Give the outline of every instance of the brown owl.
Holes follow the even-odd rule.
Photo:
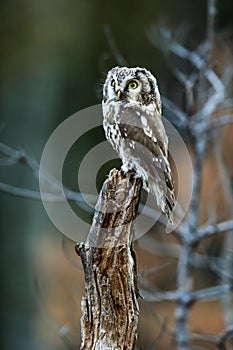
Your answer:
[[[122,161],[122,172],[134,171],[136,176],[142,178],[144,188],[154,196],[158,208],[172,221],[172,211],[175,203],[173,178],[168,160],[168,140],[162,120],[161,113],[161,101],[156,79],[147,69],[138,67],[134,68],[120,67],[115,67],[109,71],[103,88],[103,99],[102,103],[103,113],[103,126],[108,140],[119,155]]]

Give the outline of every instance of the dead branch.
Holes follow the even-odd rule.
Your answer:
[[[229,220],[227,221],[201,227],[197,230],[197,239],[200,240],[201,238],[213,235],[217,233],[221,233],[225,231],[233,230],[233,220]]]
[[[82,338],[81,349],[89,350],[106,349],[134,349],[137,336],[137,328],[139,312],[137,300],[138,294],[135,253],[133,251],[132,244],[134,225],[133,221],[136,217],[137,213],[140,194],[142,184],[140,179],[135,179],[129,172],[125,177],[121,172],[114,169],[103,185],[96,207],[93,222],[86,242],[77,245],[76,250],[82,261],[85,277],[85,295],[82,300],[82,313],[81,326]]]

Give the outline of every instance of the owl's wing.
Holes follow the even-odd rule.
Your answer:
[[[151,191],[155,196],[158,205],[169,218],[175,202],[174,195],[174,183],[170,167],[167,156],[168,154],[168,139],[161,119],[161,115],[156,112],[155,109],[144,106],[135,105],[124,105],[120,107],[116,116],[116,122],[119,126],[122,140],[122,148],[123,150],[121,156],[122,160],[132,164],[141,175],[146,180]]]

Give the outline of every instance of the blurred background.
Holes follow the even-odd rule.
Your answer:
[[[101,102],[101,86],[108,70],[117,64],[113,45],[116,44],[120,55],[118,59],[126,61],[128,66],[143,66],[151,70],[157,77],[161,92],[182,107],[182,95],[171,69],[172,63],[149,41],[154,25],[165,24],[174,29],[179,27],[178,37],[188,36],[186,42],[189,48],[193,49],[204,39],[206,27],[206,0],[182,0],[178,1],[164,0],[125,1],[99,0],[1,0],[0,5],[0,21],[1,43],[0,66],[0,97],[1,141],[15,149],[23,149],[28,154],[39,161],[46,142],[52,132],[65,118],[78,111]],[[79,260],[73,252],[73,243],[64,238],[51,223],[44,210],[41,202],[0,193],[1,207],[0,211],[1,243],[1,348],[5,350],[21,349],[28,350],[62,350],[73,344],[79,347],[79,332],[80,302],[83,291],[83,275]],[[1,166],[1,181],[15,186],[38,190],[38,182],[29,169],[19,164],[9,166]],[[149,328],[145,326],[149,318],[158,323],[158,333],[161,326],[158,315],[148,314],[149,305],[143,309],[140,328],[139,343],[143,348],[152,343],[155,336],[153,322]],[[221,0],[218,5],[218,13],[216,27],[219,32],[229,31],[232,25],[233,11],[233,0]],[[159,305],[160,311],[172,319],[173,305]],[[147,255],[148,261],[142,258],[143,263],[140,268],[140,251],[139,253],[139,270],[145,272],[154,257]],[[67,185],[73,186],[72,179],[73,174],[67,174]],[[212,326],[212,331],[217,331],[221,328],[219,324]],[[175,272],[172,282],[175,286]],[[201,324],[197,322],[197,327],[202,328]],[[165,274],[165,280],[170,278]]]

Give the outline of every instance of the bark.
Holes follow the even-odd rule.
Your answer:
[[[133,248],[134,219],[137,215],[140,193],[142,184],[140,179],[135,179],[133,175],[129,173],[125,175],[115,169],[110,172],[109,177],[103,185],[96,207],[93,222],[86,242],[77,245],[76,250],[82,261],[85,277],[85,295],[82,300],[81,305],[82,311],[81,326],[82,340],[80,349],[90,349],[94,350],[113,349],[134,349],[137,336],[137,330],[139,311],[137,299],[138,295],[136,264],[135,254]]]

